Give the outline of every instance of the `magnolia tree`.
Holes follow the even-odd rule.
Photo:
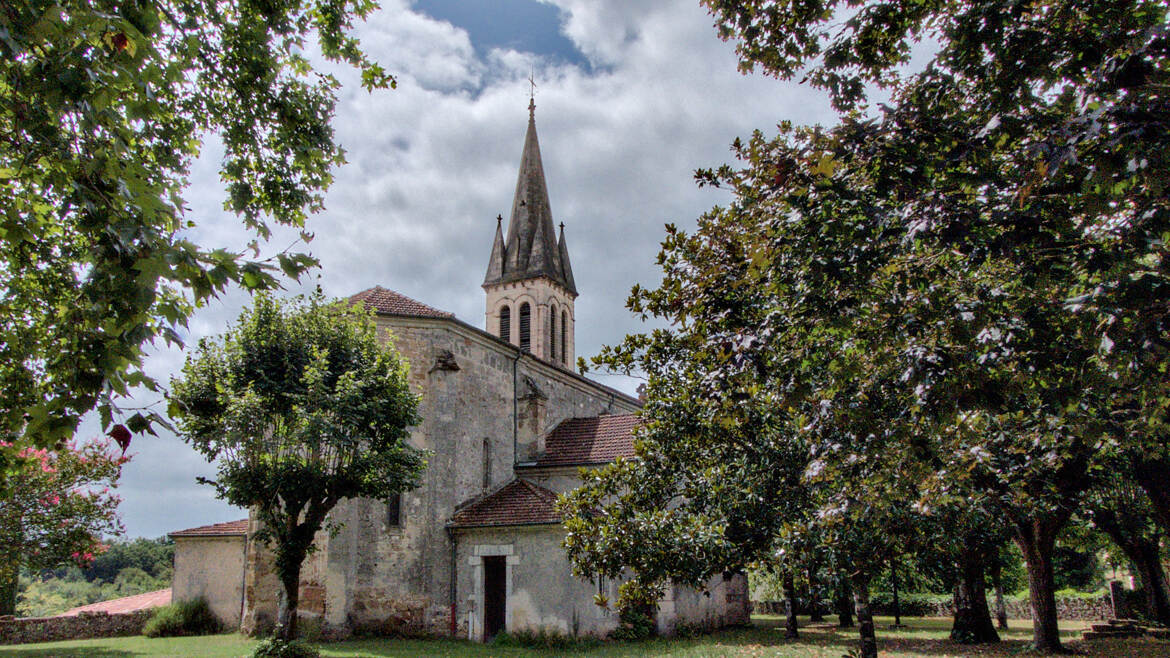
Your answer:
[[[416,398],[407,385],[407,365],[390,344],[380,343],[374,323],[367,310],[338,301],[328,302],[320,294],[284,302],[262,294],[231,330],[217,340],[204,340],[188,358],[180,379],[174,381],[170,412],[177,419],[182,438],[219,467],[215,480],[206,480],[226,502],[251,509],[260,526],[254,538],[269,543],[275,553],[275,568],[283,587],[277,623],[285,637],[295,637],[301,566],[331,510],[345,498],[385,499],[418,486],[426,455],[406,443],[410,427],[418,422]]]
[[[101,538],[121,534],[122,530],[116,511],[121,498],[112,491],[117,486],[122,466],[130,458],[115,454],[105,440],[78,444],[70,443],[55,452],[31,447],[19,448],[16,455],[25,463],[11,483],[10,495],[0,501],[0,614],[15,614],[17,582],[21,569],[44,570],[72,563],[84,567],[106,548]]]

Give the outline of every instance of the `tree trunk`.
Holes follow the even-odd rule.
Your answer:
[[[1000,630],[1007,630],[1008,626],[1002,581],[1002,569],[998,562],[992,567],[995,597],[995,613],[997,621],[997,628]]]
[[[809,567],[807,574],[808,589],[809,595],[808,595],[810,622],[824,622],[823,612],[820,603],[820,598],[817,594],[816,570],[816,566],[814,565]]]
[[[299,602],[299,592],[300,570],[299,565],[289,573],[282,573],[280,578],[283,588],[278,607],[277,622],[278,626],[276,633],[280,638],[287,640],[297,639],[297,610]]]
[[[1153,619],[1170,626],[1170,596],[1168,596],[1166,575],[1159,556],[1159,548],[1156,542],[1144,538],[1131,554],[1126,550],[1137,571],[1146,599],[1148,613]]]
[[[1161,528],[1164,534],[1170,535],[1170,480],[1165,475],[1170,472],[1170,464],[1167,460],[1157,459],[1139,459],[1134,459],[1133,477],[1145,492],[1154,511],[1154,519]]]
[[[1145,594],[1147,611],[1152,618],[1164,624],[1170,625],[1170,598],[1167,591],[1167,580],[1159,555],[1159,540],[1156,534],[1152,537],[1146,533],[1147,517],[1143,514],[1138,517],[1106,508],[1092,510],[1091,516],[1096,526],[1107,534],[1133,564]]]
[[[838,626],[841,628],[850,628],[854,626],[853,617],[853,593],[847,578],[842,577],[835,602],[838,616]]]
[[[1053,551],[1056,533],[1060,524],[1032,520],[1016,524],[1016,540],[1023,554],[1028,574],[1030,599],[1033,621],[1033,648],[1038,651],[1050,653],[1064,653],[1059,634],[1053,571]]]
[[[959,556],[960,562],[959,578],[954,591],[954,619],[950,636],[951,640],[963,644],[975,644],[994,643],[999,641],[999,637],[992,622],[987,602],[984,574],[985,568],[982,557],[975,549],[964,549]]]
[[[793,573],[791,570],[785,570],[783,577],[783,583],[785,610],[785,639],[795,639],[799,637],[796,610],[796,591]]]
[[[18,583],[19,573],[14,571],[11,575],[0,576],[0,616],[15,615],[18,589]]]
[[[853,595],[859,633],[859,646],[861,658],[877,658],[878,654],[874,624],[869,602],[868,579],[863,576],[856,576],[852,578]]]

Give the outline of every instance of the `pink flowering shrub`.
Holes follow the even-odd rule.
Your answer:
[[[23,566],[37,571],[72,563],[84,567],[106,548],[101,541],[104,536],[121,534],[122,527],[116,511],[120,498],[111,490],[117,487],[122,467],[129,459],[112,451],[106,439],[81,443],[70,442],[57,451],[8,445],[0,447],[13,448],[20,467],[8,477],[9,496],[0,500],[0,581],[11,581]]]

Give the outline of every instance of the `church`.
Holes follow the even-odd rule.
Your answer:
[[[541,630],[571,635],[604,635],[617,626],[617,613],[594,604],[595,594],[616,600],[618,582],[576,578],[561,544],[565,534],[555,507],[557,496],[580,485],[579,469],[603,465],[620,456],[632,456],[639,400],[575,373],[576,290],[562,223],[559,234],[554,224],[536,130],[532,101],[507,233],[499,218],[484,279],[485,330],[467,323],[446,312],[379,286],[357,293],[350,300],[373,309],[378,327],[410,363],[409,382],[420,398],[421,423],[412,430],[410,443],[432,453],[420,487],[390,500],[346,500],[331,515],[343,528],[336,534],[321,533],[301,572],[300,617],[303,626],[334,635],[358,633],[451,635],[485,642],[500,631]],[[250,633],[265,632],[275,621],[280,588],[268,549],[249,539],[254,519],[171,533],[176,543],[174,600],[205,596],[221,619]],[[713,578],[706,592],[670,586],[658,608],[658,631],[669,635],[679,623],[712,627],[748,622],[749,606],[745,576]]]

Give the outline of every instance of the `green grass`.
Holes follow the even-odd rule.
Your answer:
[[[335,657],[510,656],[555,656],[567,653],[594,656],[632,657],[639,656],[673,656],[684,657],[761,656],[792,658],[838,658],[856,646],[856,629],[839,630],[831,624],[809,624],[803,619],[800,640],[784,641],[782,618],[771,616],[756,616],[753,628],[730,630],[687,640],[656,639],[640,643],[608,643],[591,649],[543,651],[480,644],[455,640],[415,640],[381,639],[359,640],[320,645],[323,655]],[[235,634],[213,636],[151,639],[143,637],[114,638],[22,645],[0,646],[0,657],[100,657],[177,656],[233,657],[249,655],[257,641]],[[1030,621],[1013,619],[999,646],[985,647],[958,646],[947,639],[950,619],[906,618],[907,629],[890,630],[891,617],[878,617],[877,624],[880,654],[894,658],[920,658],[924,656],[1015,656],[1023,652],[1031,635]],[[1078,639],[1086,622],[1064,622],[1061,631],[1070,647],[1090,656],[1170,656],[1170,641],[1136,640],[1083,642]]]

